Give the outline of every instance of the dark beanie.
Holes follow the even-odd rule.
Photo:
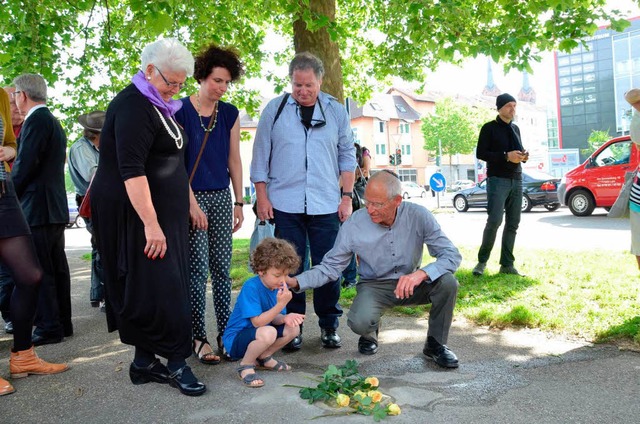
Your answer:
[[[499,110],[506,104],[510,102],[516,102],[516,99],[508,93],[504,93],[496,97],[496,102],[497,110]]]

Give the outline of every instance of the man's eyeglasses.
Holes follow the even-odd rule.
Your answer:
[[[170,82],[167,80],[158,67],[154,65],[154,67],[157,71],[165,83],[168,87],[181,89],[183,88],[185,84],[184,83]]]
[[[371,202],[365,199],[361,199],[365,207],[378,210],[383,208],[386,204],[388,204],[391,199],[386,200],[388,201],[382,202]]]
[[[302,117],[300,110],[300,106],[296,101],[297,112],[301,122],[304,125],[313,128],[323,128],[326,124],[326,116],[324,110],[319,99],[317,103],[321,111],[322,119],[315,119],[313,118],[309,121],[305,121]]]
[[[17,97],[18,94],[23,92],[22,90],[18,90],[16,91],[15,91],[11,93],[11,97],[13,98]]]

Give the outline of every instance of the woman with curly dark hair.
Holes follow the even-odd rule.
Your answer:
[[[193,337],[192,347],[195,354],[203,364],[218,364],[221,358],[216,355],[207,339],[205,328],[206,290],[207,279],[211,276],[213,299],[218,330],[217,342],[220,353],[224,353],[222,348],[221,337],[231,313],[231,280],[229,274],[232,250],[232,233],[238,230],[243,223],[242,168],[239,148],[240,136],[239,111],[235,106],[220,100],[226,92],[230,84],[240,78],[245,71],[236,51],[231,48],[222,48],[212,44],[204,49],[195,59],[194,77],[200,86],[196,93],[182,99],[183,106],[176,115],[176,119],[183,127],[189,138],[185,159],[193,193],[190,199],[190,210],[191,226],[189,238],[190,250],[190,283]],[[233,188],[234,202],[229,188],[230,182]]]

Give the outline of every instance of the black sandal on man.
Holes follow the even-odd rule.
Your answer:
[[[200,362],[204,364],[210,365],[214,365],[218,364],[222,361],[219,356],[215,354],[208,341],[205,337],[204,339],[193,339],[193,352]],[[203,348],[206,344],[209,346],[210,352],[206,353],[201,353]],[[197,350],[196,349],[196,342],[201,342]]]

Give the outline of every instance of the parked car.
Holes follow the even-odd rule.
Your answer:
[[[402,181],[402,197],[405,199],[412,197],[426,197],[427,193],[424,187],[421,186],[414,182],[408,181]]]
[[[523,181],[523,187],[522,212],[528,212],[535,206],[543,206],[549,211],[554,211],[560,207],[557,197],[557,186],[560,179],[541,172],[531,171],[527,171],[522,173]],[[487,208],[487,202],[486,179],[474,187],[460,191],[453,197],[453,205],[456,210],[460,212],[465,212],[470,208]]]
[[[576,216],[590,216],[596,207],[603,207],[609,209],[615,201],[624,182],[626,173],[634,171],[640,161],[640,152],[635,144],[631,142],[629,136],[624,136],[611,139],[605,143],[590,156],[585,162],[568,172],[563,176],[558,189],[558,199],[561,204],[567,205],[572,213]]]
[[[78,207],[75,198],[75,194],[68,194],[67,199],[69,215],[69,220],[66,226],[68,228],[75,226],[82,228],[86,227],[86,223],[84,219],[78,215]]]
[[[475,186],[476,184],[474,181],[470,180],[457,180],[451,185],[450,189],[455,192],[465,189],[471,188]]]

